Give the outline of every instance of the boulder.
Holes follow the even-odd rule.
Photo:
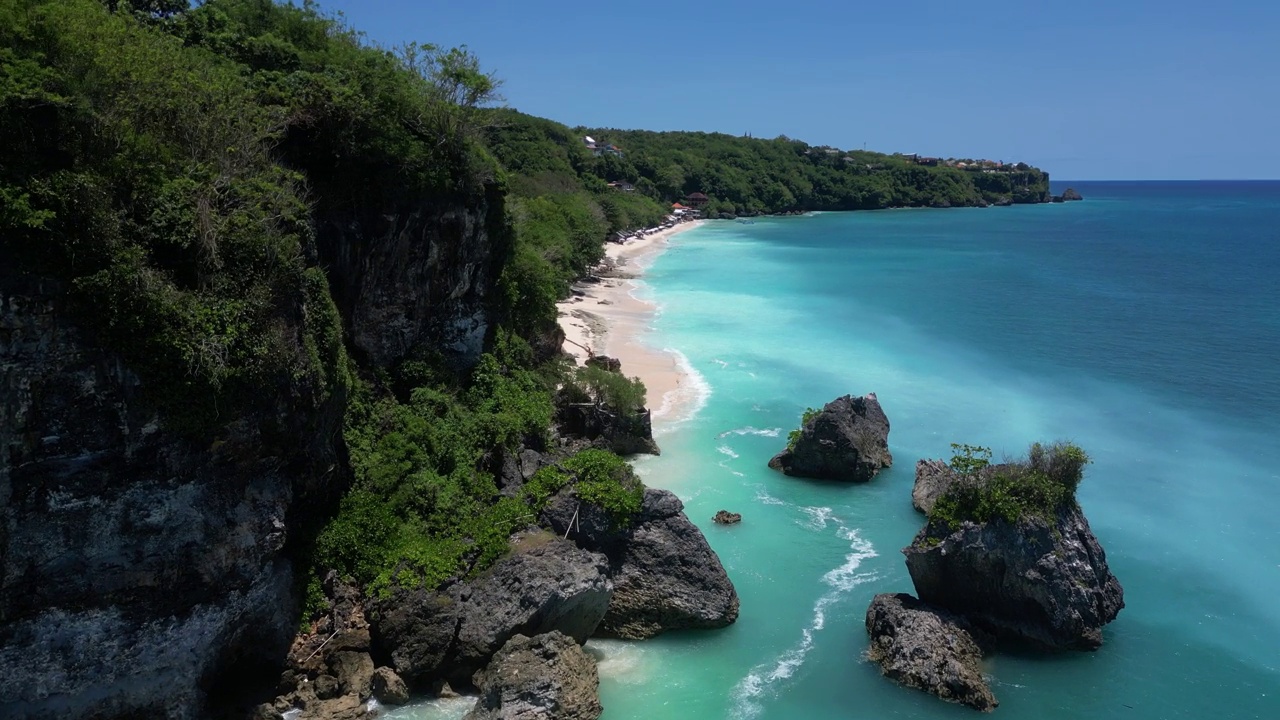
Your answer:
[[[961,615],[991,634],[1056,649],[1095,649],[1102,644],[1102,627],[1114,619],[1124,606],[1122,586],[1108,568],[1104,552],[1079,507],[1073,502],[1060,506],[1051,518],[1029,513],[1012,523],[1000,517],[984,523],[964,521],[954,528],[941,520],[931,520],[903,551],[917,594],[923,601]]]
[[[532,637],[517,635],[504,645],[487,668],[475,676],[475,684],[483,691],[475,706],[464,716],[464,720],[544,719],[549,720],[595,720],[603,713],[598,694],[598,673],[595,660],[570,638],[557,631]]]
[[[733,513],[726,510],[720,510],[713,516],[713,522],[720,524],[736,524],[741,522],[743,516],[739,513]]]
[[[417,684],[442,679],[466,685],[474,672],[483,667],[506,642],[519,633],[532,635],[556,630],[584,643],[604,616],[613,593],[609,564],[602,554],[585,551],[564,540],[554,539],[501,560],[477,579],[454,585],[441,592],[401,589],[387,599],[375,601],[369,611],[371,628],[376,645],[390,657],[396,671],[410,683]]]
[[[351,651],[345,650],[330,654],[328,660],[328,665],[332,674],[339,682],[342,694],[354,694],[365,700],[371,695],[371,684],[374,671],[374,664],[368,652]]]
[[[963,620],[945,611],[934,608],[905,593],[876,595],[868,608],[865,622],[870,644],[866,657],[879,665],[885,676],[905,686],[928,692],[942,699],[983,711],[993,710],[998,703],[981,671],[982,652]]]
[[[608,610],[596,631],[596,636],[644,639],[668,630],[724,627],[736,621],[740,603],[732,582],[703,534],[685,515],[681,501],[669,491],[646,488],[641,509],[625,527],[617,527],[605,511],[579,501],[572,494],[563,492],[550,500],[542,518],[558,535],[566,535],[586,549],[601,552],[607,555],[615,589]]]
[[[593,355],[585,361],[585,365],[597,367],[612,372],[621,372],[621,362],[619,359],[604,355]]]
[[[1081,201],[1083,198],[1080,193],[1073,188],[1067,188],[1061,196],[1063,201]]]
[[[391,668],[383,666],[376,669],[371,679],[372,694],[380,703],[393,706],[406,704],[410,697],[405,683]]]
[[[800,429],[798,439],[769,461],[769,466],[792,476],[863,482],[869,481],[883,468],[893,464],[887,441],[890,425],[874,393],[861,397],[843,396],[827,404],[821,411],[809,418]]]

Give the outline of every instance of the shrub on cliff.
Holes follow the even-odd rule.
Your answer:
[[[644,488],[629,466],[623,459],[611,452],[595,449],[586,449],[567,459],[563,465],[575,474],[574,489],[583,501],[596,505],[607,511],[616,523],[623,524],[640,509],[643,499]]]
[[[637,377],[629,378],[619,372],[592,365],[577,368],[566,380],[563,391],[568,402],[589,402],[610,408],[622,414],[633,414],[644,407],[646,402],[646,389],[642,381]]]
[[[952,445],[958,451],[950,466],[962,476],[937,499],[929,514],[930,522],[937,521],[953,529],[966,521],[987,522],[999,519],[1012,523],[1029,514],[1049,518],[1063,505],[1074,505],[1076,489],[1083,477],[1084,468],[1090,461],[1084,450],[1071,443],[1059,442],[1048,445],[1035,443],[1030,447],[1027,459],[1005,463],[992,472],[978,472],[987,467],[991,452],[986,448],[964,445]]]

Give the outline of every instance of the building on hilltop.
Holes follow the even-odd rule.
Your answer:
[[[615,145],[596,141],[595,139],[589,136],[584,136],[583,141],[586,148],[592,152],[593,156],[598,157],[607,154],[622,157],[624,154],[621,148]]]
[[[696,209],[700,208],[709,202],[708,196],[700,192],[695,192],[689,194],[684,200],[691,206]]]

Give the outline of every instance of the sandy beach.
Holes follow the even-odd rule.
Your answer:
[[[606,250],[606,259],[596,273],[599,282],[583,282],[574,286],[579,293],[558,304],[560,324],[567,336],[563,348],[580,365],[592,354],[615,357],[621,361],[623,373],[628,376],[638,376],[647,388],[647,405],[652,409],[655,428],[684,418],[695,409],[700,392],[679,353],[648,346],[644,341],[656,311],[654,304],[635,298],[633,293],[646,268],[665,250],[672,236],[700,225],[702,220],[685,223],[620,244],[608,243]]]

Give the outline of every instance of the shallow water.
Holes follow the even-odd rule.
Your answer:
[[[1020,453],[1034,440],[1072,439],[1095,458],[1079,493],[1082,504],[1126,592],[1127,607],[1107,630],[1099,652],[1043,656],[999,654],[987,663],[1004,718],[1280,718],[1280,301],[1280,183],[1078,184],[1086,202],[1051,206],[826,214],[742,224],[716,222],[679,236],[649,270],[644,291],[661,306],[650,342],[682,352],[710,392],[695,418],[661,429],[662,456],[637,463],[647,483],[677,492],[724,562],[743,599],[739,623],[723,631],[674,634],[642,643],[591,642],[601,661],[604,718],[959,718],[973,712],[888,683],[865,661],[863,614],[873,594],[913,589],[900,552],[923,522],[909,504],[914,465],[920,457],[949,457],[951,441],[988,445],[999,455]],[[819,483],[783,477],[765,467],[803,411],[839,395],[875,391],[891,421],[895,466],[865,486]],[[744,515],[740,526],[716,527],[709,519],[721,507]]]

